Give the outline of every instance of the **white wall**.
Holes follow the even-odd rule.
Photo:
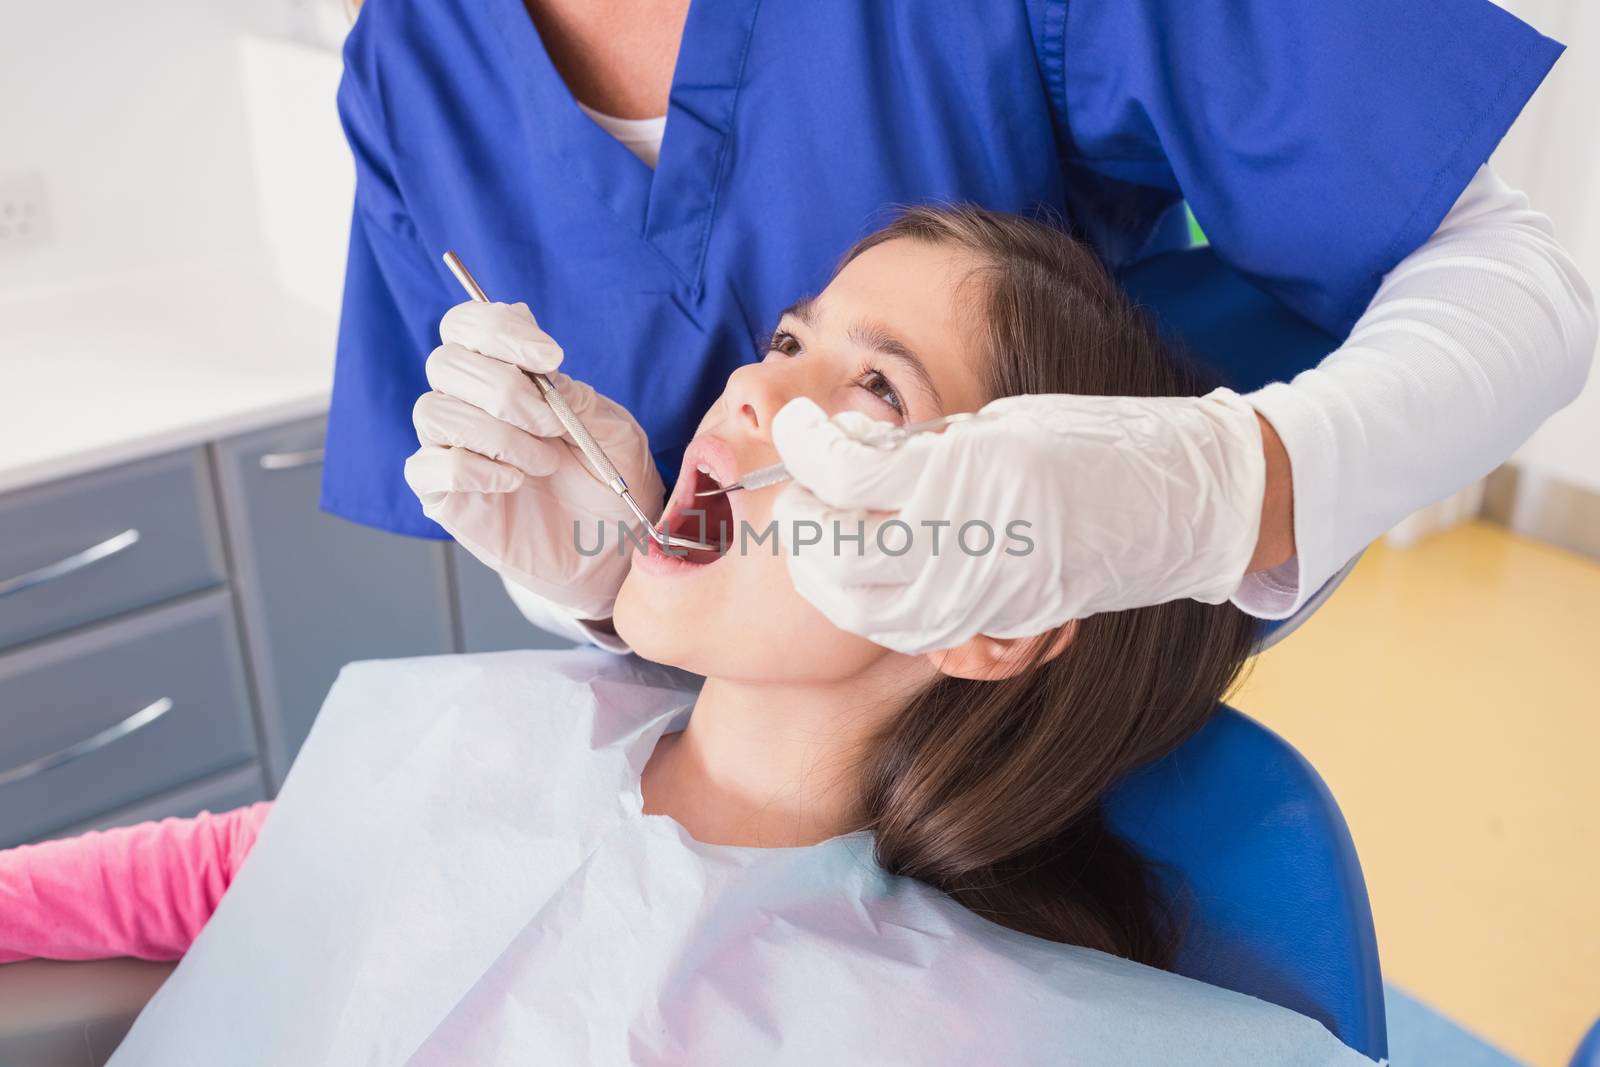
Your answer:
[[[252,198],[247,142],[226,132],[240,121],[241,95],[234,67],[232,5],[196,0],[130,3],[119,0],[85,0],[73,3],[9,4],[0,49],[0,175],[26,170],[43,176],[51,239],[45,244],[0,255],[0,292],[233,249],[254,241],[254,218],[240,207]]]
[[[267,265],[281,290],[336,319],[341,301],[355,179],[353,162],[336,113],[335,97],[343,66],[336,51],[289,41],[251,36],[239,44],[239,72],[245,91],[246,123],[256,177],[256,206]]]
[[[170,263],[259,254],[262,236],[246,103],[241,83],[240,39],[247,31],[305,39],[324,35],[340,0],[78,0],[72,3],[8,3],[0,28],[0,190],[14,174],[35,175],[42,180],[48,215],[47,241],[21,246],[0,243],[0,300],[37,285],[45,287]],[[325,104],[331,122],[333,101]]]
[[[1552,218],[1559,238],[1583,270],[1592,287],[1600,292],[1600,4],[1593,0],[1499,0],[1504,7],[1569,47],[1495,156],[1495,167],[1507,181],[1527,191],[1534,206]],[[1517,455],[1514,462],[1530,485],[1549,478],[1600,492],[1600,365],[1595,366],[1584,394],[1573,404],[1552,418]]]

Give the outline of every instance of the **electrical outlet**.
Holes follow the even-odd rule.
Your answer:
[[[0,254],[13,251],[20,251],[46,243],[50,236],[49,218],[44,178],[39,173],[30,171],[0,173]]]

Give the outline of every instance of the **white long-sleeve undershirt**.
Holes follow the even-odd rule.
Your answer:
[[[1546,418],[1579,395],[1597,342],[1594,299],[1578,269],[1556,241],[1549,218],[1530,208],[1526,197],[1483,167],[1431,237],[1390,271],[1346,342],[1316,367],[1245,397],[1274,427],[1287,449],[1292,471],[1296,557],[1274,569],[1247,575],[1232,602],[1259,618],[1286,618],[1361,549],[1408,514],[1471,483],[1508,458]]]

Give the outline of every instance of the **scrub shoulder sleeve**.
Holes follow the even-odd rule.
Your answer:
[[[1092,191],[1095,179],[1141,190],[1144,198],[1182,193],[1218,254],[1309,320],[1343,337],[1374,295],[1382,276],[1431,235],[1560,55],[1562,47],[1487,0],[1289,2],[1267,0],[1031,0],[1039,61],[1060,123],[1065,167],[1085,177],[1074,184]],[[1141,196],[1125,193],[1120,202],[1138,204]]]
[[[417,443],[410,416],[415,399],[428,390],[424,369],[426,356],[437,343],[437,323],[453,301],[416,233],[394,165],[388,126],[392,110],[384,102],[380,51],[374,40],[382,31],[382,5],[368,5],[349,35],[344,52],[344,73],[338,92],[338,109],[355,164],[356,187],[326,446],[321,503],[324,510],[358,522],[416,536],[443,539],[446,532],[423,515],[419,502],[406,486],[395,460],[414,451]]]

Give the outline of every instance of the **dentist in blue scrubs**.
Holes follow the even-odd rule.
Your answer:
[[[520,368],[552,371],[650,509],[661,508],[661,484],[731,370],[762,355],[780,309],[825,285],[839,253],[908,202],[963,201],[1010,212],[1056,211],[1116,269],[1187,244],[1186,201],[1222,262],[1333,341],[1296,372],[1252,392],[1170,400],[1157,419],[1130,398],[1031,397],[939,435],[904,456],[856,447],[851,428],[802,405],[783,410],[773,440],[796,474],[780,514],[997,518],[1005,497],[969,470],[1025,478],[1059,523],[1028,558],[947,553],[887,580],[872,547],[791,566],[798,589],[839,624],[907,652],[951,646],[976,633],[1037,633],[1072,617],[1188,596],[1235,603],[1264,619],[1288,616],[1393,521],[1488,472],[1582,387],[1595,337],[1593,298],[1544,219],[1484,165],[1562,48],[1486,0],[594,0],[366,0],[347,42],[339,106],[358,171],[323,491],[327,511],[405,535],[457,539],[503,575],[531,619],[602,644],[627,560],[578,554],[571,522],[626,515],[569,448]],[[466,307],[439,254],[457,249],[498,305]],[[1073,553],[1095,543],[1130,545],[1109,567],[1082,568]],[[1099,463],[1126,474],[1089,485],[1071,475]],[[1039,429],[1082,422],[1110,428],[1091,437]],[[1171,476],[1138,476],[1153,455]],[[884,500],[884,484],[921,487]]]

